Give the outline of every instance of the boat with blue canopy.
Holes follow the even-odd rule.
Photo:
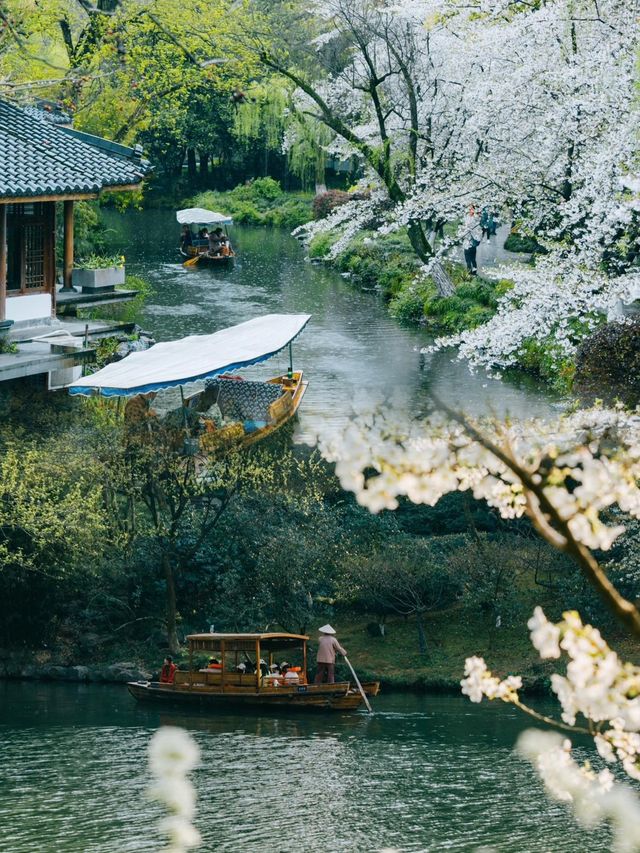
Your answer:
[[[133,352],[120,361],[110,364],[93,374],[79,379],[67,386],[70,394],[111,398],[128,398],[124,416],[144,413],[145,429],[150,435],[160,419],[150,406],[156,394],[165,389],[179,387],[182,402],[176,427],[185,431],[193,451],[211,452],[230,443],[251,444],[272,433],[296,415],[308,385],[302,371],[293,369],[293,342],[309,323],[310,314],[269,314],[208,335],[193,335],[174,341],[159,343],[142,352]],[[238,374],[239,370],[268,360],[288,348],[289,364],[287,372],[264,381],[249,380]],[[201,381],[205,386],[189,396],[184,394],[184,385]],[[146,405],[140,406],[141,397]]]

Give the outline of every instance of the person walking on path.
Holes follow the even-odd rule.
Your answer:
[[[464,221],[464,235],[462,244],[464,252],[465,263],[470,274],[474,277],[477,273],[477,248],[481,241],[482,237],[482,227],[480,223],[480,219],[476,213],[473,204],[469,209],[468,213]]]
[[[320,684],[324,682],[331,684],[335,683],[335,661],[336,651],[344,656],[348,655],[346,650],[340,645],[335,636],[336,631],[328,624],[321,627],[319,630],[320,635],[317,659],[317,668],[315,678],[315,683]]]

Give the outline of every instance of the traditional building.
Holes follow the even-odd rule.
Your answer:
[[[73,264],[73,237],[74,201],[95,198],[102,193],[138,189],[150,168],[137,151],[50,121],[44,112],[22,110],[4,101],[0,101],[0,320],[31,321],[54,315],[56,307],[56,202],[62,202],[64,226],[63,249],[63,289],[70,290]]]

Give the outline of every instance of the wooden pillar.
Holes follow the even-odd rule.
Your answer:
[[[303,640],[303,665],[304,683],[306,684],[308,683],[307,670],[307,642]]]
[[[46,267],[46,273],[51,294],[52,310],[52,317],[56,317],[56,297],[57,293],[56,268],[56,205],[54,201],[46,205],[45,209],[48,211],[46,215],[46,224],[45,247],[46,257],[45,261]]]
[[[220,658],[222,667],[221,672],[221,692],[225,693],[224,692],[225,682],[225,641],[221,639],[220,648]]]
[[[7,205],[3,203],[0,207],[0,321],[4,320],[6,316],[6,295],[7,273]]]
[[[74,202],[71,200],[65,200],[63,205],[64,209],[64,229],[63,252],[63,283],[62,292],[68,292],[74,291],[71,280],[74,261]]]
[[[256,690],[259,691],[260,687],[261,680],[260,657],[260,641],[256,639]]]

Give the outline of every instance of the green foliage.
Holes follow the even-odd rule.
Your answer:
[[[495,312],[499,296],[498,287],[494,281],[477,276],[471,277],[459,266],[451,265],[448,270],[456,288],[455,293],[448,297],[439,297],[433,284],[424,303],[423,312],[427,326],[438,332],[454,333],[480,325],[488,321]]]
[[[518,363],[521,368],[545,380],[551,388],[560,393],[567,393],[571,390],[575,368],[574,360],[565,355],[552,336],[541,342],[534,339],[526,339],[518,355]]]
[[[520,233],[516,231],[512,230],[504,244],[504,249],[511,252],[517,253],[540,254],[548,254],[548,250],[536,240],[534,236]]]
[[[124,266],[125,260],[124,256],[120,255],[108,255],[90,254],[90,255],[77,259],[74,265],[80,269],[93,270],[114,267],[120,267]]]
[[[313,237],[309,245],[308,250],[310,258],[323,258],[327,256],[338,235],[332,232],[321,232]]]
[[[632,409],[640,404],[640,317],[634,317],[622,322],[607,323],[582,341],[577,354],[574,388],[584,401],[592,402],[596,399],[602,399],[607,405],[619,400]]]
[[[209,191],[199,194],[188,202],[192,205],[215,210],[228,214],[239,224],[264,225],[292,229],[310,220],[313,195],[303,193],[285,193],[278,182],[271,178],[260,178],[238,186],[227,192],[219,192]]]

